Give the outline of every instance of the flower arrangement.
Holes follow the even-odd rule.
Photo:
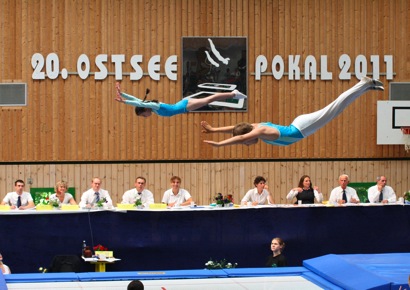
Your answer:
[[[50,199],[49,200],[49,204],[55,208],[58,208],[60,205],[60,203],[58,199],[56,198],[52,198]]]
[[[39,201],[39,204],[44,205],[49,205],[49,198],[48,196],[43,198],[42,197]]]
[[[108,248],[107,248],[100,244],[97,244],[99,245],[93,247],[94,252],[94,256],[98,257],[100,259],[104,257],[107,258],[113,257],[113,251],[109,251]]]
[[[233,204],[234,200],[233,199],[233,195],[231,194],[226,195],[228,196],[223,196],[222,193],[218,193],[214,199],[215,199],[217,205],[225,206],[225,205],[229,204]]]
[[[136,198],[135,204],[134,202],[135,207],[141,207],[143,205],[141,200],[139,197],[137,200]]]
[[[58,200],[59,199],[53,198],[48,197],[50,196],[44,196],[46,197],[42,197],[39,202],[40,205],[51,205],[51,206],[56,208],[60,206],[60,204]]]
[[[39,267],[38,271],[40,272],[38,273],[45,273],[49,270],[47,268],[43,267]]]
[[[103,204],[107,202],[107,200],[104,196],[104,198],[102,198],[98,201],[96,203],[96,207],[103,207]]]
[[[233,268],[237,268],[235,267],[239,264],[235,263],[233,264],[231,263],[226,261],[226,259],[223,259],[219,261],[213,261],[211,257],[207,263],[205,263],[206,269],[216,269]]]
[[[404,194],[404,200],[410,202],[410,190],[406,192]]]
[[[49,204],[48,199],[49,201],[49,196],[53,193],[51,192],[39,192],[33,197],[35,205],[39,205],[37,204],[43,205],[47,205]]]
[[[97,245],[93,247],[94,251],[108,251],[108,248],[107,248],[100,244]]]

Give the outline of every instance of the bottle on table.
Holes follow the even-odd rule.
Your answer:
[[[84,256],[84,253],[86,249],[87,245],[86,246],[86,242],[87,241],[83,240],[82,251],[82,256]]]

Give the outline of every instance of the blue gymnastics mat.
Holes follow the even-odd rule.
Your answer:
[[[409,282],[410,268],[410,253],[393,253],[391,254],[359,254],[337,255],[331,254],[303,261],[303,267],[265,268],[243,268],[212,270],[181,270],[112,272],[98,273],[94,272],[72,273],[36,273],[0,275],[0,290],[29,289],[63,289],[67,290],[82,289],[89,289],[86,287],[100,287],[100,283],[105,284],[109,282],[111,286],[103,286],[108,290],[124,289],[128,282],[135,279],[143,280],[148,289],[156,289],[160,286],[168,285],[167,289],[202,289],[236,289],[240,286],[246,289],[267,289],[268,285],[272,289],[330,289],[334,290],[349,289],[355,290],[368,289],[410,290]]]
[[[410,271],[410,253],[393,253],[389,254],[361,254],[337,255],[331,254],[303,261],[303,266],[317,275],[344,289],[360,290],[361,289],[385,289],[400,290],[410,289],[408,282]]]

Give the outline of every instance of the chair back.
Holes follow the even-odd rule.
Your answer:
[[[56,255],[53,259],[51,265],[48,270],[48,272],[80,272],[81,262],[80,258],[78,256],[74,255]]]

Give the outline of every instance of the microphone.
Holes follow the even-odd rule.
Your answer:
[[[92,202],[90,203],[91,206],[94,206],[94,204],[96,203],[96,199],[98,198],[96,196],[94,196],[94,198],[93,198]],[[95,195],[95,194],[94,194]]]

